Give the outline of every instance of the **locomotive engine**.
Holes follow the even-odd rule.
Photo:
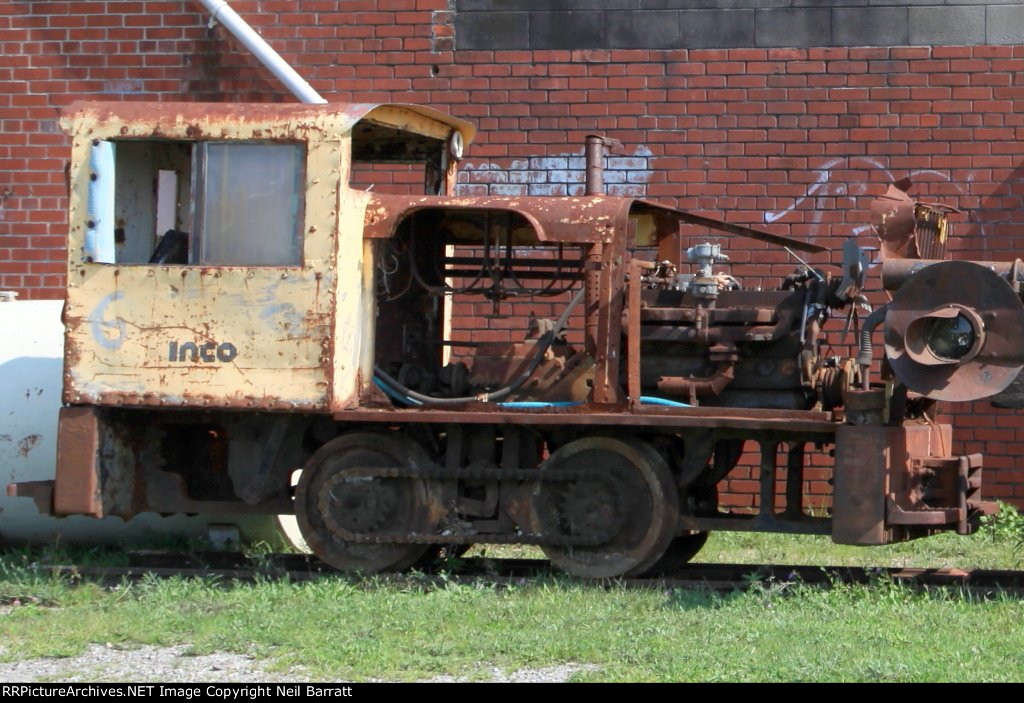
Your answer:
[[[809,409],[815,406],[830,409],[842,403],[838,360],[820,358],[821,327],[832,310],[851,302],[836,295],[841,281],[807,267],[787,277],[776,291],[744,290],[741,281],[715,268],[728,261],[719,244],[703,243],[686,249],[686,258],[697,272],[679,275],[675,266],[666,262],[650,273],[648,287],[641,292],[640,323],[641,388],[646,395],[676,398],[695,406]]]
[[[8,492],[33,498],[44,513],[131,516],[137,513],[294,513],[312,551],[337,568],[364,571],[404,569],[481,542],[538,545],[560,569],[601,579],[670,569],[695,555],[712,529],[829,534],[838,543],[880,544],[951,530],[967,535],[990,505],[981,500],[982,458],[953,455],[950,426],[935,421],[935,402],[1015,397],[1015,380],[1023,366],[1022,264],[943,261],[951,210],[911,199],[908,181],[895,184],[875,204],[872,223],[881,240],[881,284],[890,297],[858,323],[858,309],[868,310],[870,255],[850,240],[836,266],[813,266],[799,257],[826,252],[819,246],[638,199],[604,196],[598,183],[601,153],[590,159],[587,196],[560,198],[454,196],[457,165],[473,128],[435,110],[405,105],[215,105],[75,104],[61,122],[73,139],[64,379],[56,480],[11,485]],[[795,269],[770,291],[731,275],[724,234],[785,248]],[[751,453],[757,456],[757,512],[720,509],[717,486]],[[805,465],[831,465],[832,515],[814,515],[805,505]],[[374,179],[413,172],[418,193],[387,193]],[[825,327],[833,314],[845,318],[851,337]]]

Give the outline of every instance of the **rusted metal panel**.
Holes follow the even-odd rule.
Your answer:
[[[34,501],[37,511],[44,515],[54,515],[53,502],[54,480],[41,480],[37,481],[25,481],[7,484],[6,493],[8,497],[30,498]]]
[[[462,136],[464,146],[469,145],[475,136],[476,130],[472,124],[454,117],[446,113],[420,105],[395,103],[397,104],[352,104],[346,107],[346,114],[358,115],[357,119],[376,123],[404,131],[431,137],[435,139],[447,139],[452,129],[457,130]]]
[[[70,207],[68,299],[65,311],[65,401],[77,403],[293,408],[326,408],[330,389],[322,360],[331,330],[337,195],[343,175],[339,155],[344,145],[343,135],[324,138],[350,123],[347,117],[304,109],[283,111],[235,110],[230,106],[107,106],[77,104],[72,109],[72,187]],[[303,266],[162,266],[143,263],[101,264],[88,262],[81,256],[90,174],[84,167],[92,140],[153,137],[194,141],[213,135],[216,139],[272,138],[301,141],[306,144]]]
[[[365,263],[373,261],[372,252],[364,245],[361,223],[368,196],[362,192],[343,189],[338,193],[339,233],[337,240],[337,274],[333,301],[335,313],[327,347],[323,351],[323,360],[330,365],[331,385],[331,409],[336,410],[357,405],[360,388],[372,382],[372,371],[375,325],[375,296],[374,267]]]
[[[885,521],[885,497],[887,490],[887,467],[892,460],[891,451],[898,455],[907,453],[905,447],[892,442],[904,439],[903,428],[843,425],[836,429],[836,439],[832,517],[832,540],[842,544],[883,544],[889,541]]]
[[[711,229],[729,233],[767,243],[810,253],[822,253],[830,250],[825,247],[773,234],[752,228],[730,223],[720,220],[680,210],[677,215],[680,221],[690,224],[707,227]]]
[[[906,280],[895,293],[886,313],[884,332],[886,355],[897,377],[913,391],[939,400],[966,401],[987,397],[1004,390],[1024,367],[1024,307],[1017,293],[1003,277],[983,266],[970,261],[944,261],[928,266]],[[963,330],[950,329],[947,335],[937,334],[935,323],[941,320],[962,320]],[[940,354],[935,345],[947,345],[947,338],[966,340],[961,348],[956,348],[947,355]]]
[[[650,230],[642,236],[645,245],[655,245],[662,240],[676,237],[680,223],[691,223],[804,251],[822,252],[825,248],[646,201],[626,197],[597,195],[580,197],[498,196],[475,197],[415,196],[374,193],[367,210],[365,237],[370,238],[390,238],[403,219],[419,210],[432,209],[455,211],[504,211],[518,213],[529,222],[539,242],[590,243],[611,243],[616,232],[625,232],[631,218]]]
[[[627,288],[626,310],[627,350],[627,381],[626,386],[628,399],[633,409],[639,408],[641,401],[641,371],[640,346],[642,277],[645,267],[643,261],[635,259],[630,261]]]
[[[298,133],[318,132],[339,137],[350,132],[359,121],[364,120],[438,139],[446,139],[452,128],[458,130],[467,146],[477,133],[472,124],[431,108],[409,104],[353,103],[305,104],[283,103],[243,103],[103,102],[77,101],[61,111],[61,126],[70,132],[76,123],[115,126],[120,137],[151,137],[201,139],[295,139]],[[87,138],[95,136],[89,131]]]
[[[595,403],[608,404],[617,404],[625,401],[624,393],[619,383],[620,352],[622,332],[622,316],[626,268],[626,234],[629,221],[619,221],[616,228],[616,235],[610,243],[601,245],[595,287],[592,280],[587,281],[588,291],[586,313],[587,321],[596,320],[596,335],[593,346],[594,368],[592,399]]]
[[[95,408],[85,407],[67,407],[60,409],[58,431],[56,477],[53,494],[53,513],[59,515],[85,514],[95,517],[103,517],[99,480],[99,419]]]
[[[939,259],[944,258],[946,242],[952,234],[952,225],[948,220],[948,214],[960,212],[952,207],[915,201],[907,193],[914,183],[907,178],[890,184],[886,193],[873,201],[871,205],[871,222],[881,242],[882,258]]]
[[[967,533],[968,512],[985,508],[978,501],[967,505],[966,490],[974,502],[977,497],[977,488],[960,479],[973,469],[980,469],[980,456],[954,457],[951,452],[951,426],[939,424],[908,424],[901,426],[842,426],[836,429],[832,539],[837,543],[875,545],[927,534],[938,529],[954,529]],[[980,473],[975,483],[980,484]]]
[[[135,267],[113,267],[83,264],[77,271],[85,281],[70,285],[66,311],[65,400],[73,403],[263,407],[286,409],[327,409],[328,381],[321,361],[329,341],[332,316],[326,291],[318,295],[317,286],[334,275],[312,268],[262,270]]]
[[[881,278],[884,289],[893,292],[900,288],[907,280],[927,267],[940,263],[944,260],[928,259],[888,259],[882,262]],[[1012,261],[976,261],[972,262],[995,273],[1013,285],[1024,280],[1024,263],[1019,258]]]
[[[595,196],[572,198],[526,197],[474,197],[414,196],[373,193],[367,207],[364,234],[367,238],[389,238],[393,236],[402,220],[419,211],[433,209],[452,213],[493,211],[515,213],[523,217],[532,229],[537,242],[560,242],[578,244],[610,242],[618,228],[624,229],[635,199],[619,197]]]
[[[207,411],[86,406],[62,409],[58,443],[57,479],[54,485],[54,514],[84,514],[96,517],[117,516],[127,519],[144,512],[187,513],[286,514],[293,509],[288,489],[290,470],[303,459],[299,448],[309,416],[268,413],[244,413],[212,409]],[[25,486],[26,494],[39,500],[45,497],[45,487]]]

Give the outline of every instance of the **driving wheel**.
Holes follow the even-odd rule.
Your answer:
[[[295,500],[296,516],[305,541],[316,555],[339,570],[369,572],[405,570],[422,557],[431,545],[402,541],[402,535],[411,533],[425,534],[434,530],[443,511],[442,499],[437,495],[434,482],[418,478],[375,476],[373,470],[388,468],[416,468],[430,462],[422,447],[400,434],[350,433],[328,442],[309,458],[299,481]],[[359,534],[358,542],[349,538]]]
[[[541,470],[567,470],[579,474],[578,478],[566,481],[540,481],[533,497],[533,529],[556,543],[543,546],[543,550],[554,565],[574,575],[592,578],[609,578],[637,575],[647,570],[660,558],[675,536],[679,508],[677,492],[667,463],[650,444],[635,438],[587,437],[570,442],[553,453]]]

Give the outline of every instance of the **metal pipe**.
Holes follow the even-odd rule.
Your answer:
[[[876,328],[884,322],[889,306],[885,305],[874,310],[866,319],[860,334],[859,352],[856,361],[861,368],[862,376],[862,390],[870,390],[870,369],[873,359],[873,351],[872,336]]]
[[[594,134],[586,135],[585,142],[585,195],[604,195],[603,166],[605,143],[604,137]]]
[[[735,361],[719,361],[714,373],[704,377],[690,376],[661,376],[657,382],[657,387],[660,392],[670,395],[683,396],[688,394],[692,405],[696,396],[717,396],[734,380],[735,372]]]
[[[895,291],[912,276],[932,265],[943,262],[946,260],[924,259],[886,259],[882,265],[882,281],[884,289],[888,291]],[[991,270],[1012,284],[1024,280],[1024,263],[1019,258],[1012,261],[975,261],[975,263]]]
[[[324,104],[329,102],[315,90],[244,20],[223,0],[198,0],[211,15],[211,25],[219,21],[237,39],[303,103]]]

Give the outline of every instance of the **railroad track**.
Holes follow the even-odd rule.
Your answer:
[[[692,563],[672,573],[653,578],[619,579],[593,583],[626,588],[699,589],[728,592],[766,584],[808,584],[826,586],[836,583],[870,583],[886,579],[915,588],[958,587],[980,595],[1001,592],[1024,596],[1024,571],[934,568],[872,567]],[[275,554],[251,558],[240,553],[214,552],[191,554],[167,552],[129,552],[127,565],[116,566],[62,565],[37,565],[39,570],[70,578],[112,583],[149,577],[209,577],[231,582],[250,582],[267,578],[286,578],[296,583],[337,574],[332,568],[313,556],[297,554]],[[462,560],[442,573],[421,572],[378,576],[386,581],[423,583],[489,583],[495,585],[523,585],[534,579],[555,577],[574,579],[552,568],[544,559],[494,559],[477,557]]]

